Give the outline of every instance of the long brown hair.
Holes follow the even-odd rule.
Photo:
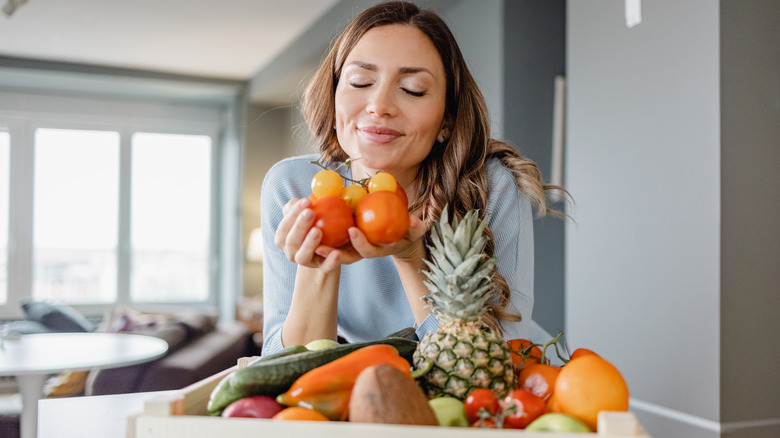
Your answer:
[[[487,161],[496,157],[513,173],[519,190],[530,199],[540,217],[549,212],[545,197],[545,190],[558,188],[543,183],[539,169],[533,162],[523,157],[510,145],[490,138],[490,125],[486,103],[475,81],[471,75],[457,43],[445,22],[436,14],[408,2],[388,2],[371,7],[360,14],[351,22],[338,38],[307,87],[302,104],[302,112],[318,144],[318,149],[325,163],[343,161],[348,158],[338,142],[335,130],[335,92],[346,57],[364,34],[375,27],[393,24],[405,24],[417,28],[429,37],[438,51],[444,66],[447,87],[444,120],[452,133],[447,140],[436,143],[428,157],[424,160],[413,184],[417,194],[416,201],[409,207],[429,226],[440,217],[445,206],[449,205],[451,214],[459,218],[472,209],[478,209],[483,217],[487,209],[488,193]],[[500,331],[500,321],[519,321],[521,316],[506,311],[511,292],[506,280],[494,271],[494,280],[497,285],[496,297],[492,301],[487,324]],[[491,257],[494,252],[492,238],[486,250]]]

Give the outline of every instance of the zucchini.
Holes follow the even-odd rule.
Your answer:
[[[234,401],[245,397],[242,393],[238,392],[233,386],[230,381],[231,376],[236,373],[234,371],[229,374],[220,381],[211,393],[210,398],[207,404],[207,415],[220,416],[223,410]]]
[[[411,364],[413,355],[418,343],[411,339],[399,337],[389,337],[378,340],[344,345],[322,350],[310,351],[260,362],[237,371],[230,378],[230,384],[236,391],[246,396],[261,395],[276,396],[288,390],[294,381],[299,377],[310,370],[330,362],[368,345],[381,344],[391,345]]]

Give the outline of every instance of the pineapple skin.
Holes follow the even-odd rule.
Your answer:
[[[460,330],[450,331],[438,331],[424,336],[414,354],[413,359],[415,369],[425,369],[429,360],[433,364],[432,368],[418,380],[428,397],[450,396],[464,400],[473,389],[486,388],[493,390],[498,396],[503,397],[516,387],[516,375],[509,348],[503,338],[490,330],[483,329],[476,332]]]

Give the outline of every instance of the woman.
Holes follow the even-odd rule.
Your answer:
[[[267,175],[262,188],[262,224],[266,242],[264,262],[264,352],[269,353],[294,344],[305,344],[313,340],[342,338],[350,342],[378,339],[404,327],[415,326],[419,337],[438,328],[438,321],[430,313],[421,297],[428,292],[423,282],[426,235],[446,205],[459,217],[473,208],[490,215],[489,228],[494,240],[487,250],[496,257],[498,286],[492,305],[491,322],[507,339],[528,336],[533,302],[533,252],[532,207],[542,215],[548,212],[543,191],[547,189],[535,164],[519,156],[510,145],[490,139],[486,105],[446,24],[436,15],[407,2],[389,2],[363,11],[342,33],[308,86],[301,109],[318,143],[319,155],[291,158],[276,164]],[[321,168],[309,163],[315,159],[352,179],[368,178],[380,170],[392,173],[408,194],[411,226],[403,240],[392,246],[373,247],[356,227],[349,230],[351,245],[337,249],[319,245],[323,233],[314,225],[309,199],[311,178]],[[337,164],[352,159],[349,169]]]

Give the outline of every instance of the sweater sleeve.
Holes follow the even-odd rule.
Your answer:
[[[309,189],[308,182],[312,179],[303,174],[315,166],[304,165],[315,158],[306,156],[282,160],[271,168],[264,179],[261,192],[261,226],[263,237],[263,355],[271,354],[282,349],[282,327],[291,305],[297,269],[297,264],[290,262],[282,251],[274,245],[274,236],[283,216],[283,207],[289,200],[308,196]]]
[[[519,315],[523,318],[520,322],[502,322],[505,340],[530,337],[532,313],[534,298],[534,247],[532,207],[529,200],[518,189],[511,171],[502,165],[499,160],[493,159],[488,164],[490,191],[487,210],[491,215],[489,226],[493,234],[497,270],[505,279],[509,285],[511,293],[510,302],[506,310]]]

